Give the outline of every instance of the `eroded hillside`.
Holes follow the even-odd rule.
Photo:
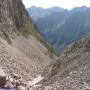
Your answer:
[[[36,29],[35,25],[25,9],[24,5],[22,4],[22,0],[0,0],[0,37],[0,64],[7,74],[14,73],[15,73],[21,76],[25,79],[31,79],[37,75],[41,73],[44,68],[49,65],[49,64],[52,60],[51,59],[53,56],[52,52],[50,51],[50,47],[44,42],[41,36],[37,31],[37,27]]]

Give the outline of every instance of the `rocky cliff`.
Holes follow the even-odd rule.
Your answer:
[[[8,0],[1,0],[0,3],[0,26],[1,30],[5,32],[6,33],[12,32],[17,32],[18,31],[23,33],[27,32],[27,33],[31,31],[33,26],[31,18],[28,16],[28,14],[25,9],[24,5],[23,5],[21,0],[10,0],[12,1]],[[11,33],[13,34],[15,33]]]

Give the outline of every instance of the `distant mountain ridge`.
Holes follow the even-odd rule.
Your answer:
[[[57,7],[47,8],[47,9],[39,7],[31,6],[33,7],[31,7],[27,9],[29,13],[34,20],[38,20],[36,19],[40,18],[50,15],[50,13],[62,12],[64,9],[64,8]]]
[[[70,10],[73,12],[87,12],[88,9],[90,9],[90,7],[83,6],[81,7],[75,7]]]
[[[50,10],[48,15],[47,13],[45,17],[45,14],[44,17],[41,17],[41,16],[36,20],[35,21],[33,15],[32,17],[33,19],[36,24],[37,24],[39,32],[42,34],[45,40],[52,44],[57,54],[61,54],[60,53],[65,47],[71,43],[76,41],[87,35],[89,32],[90,34],[90,17],[89,19],[90,13],[90,8],[85,6],[81,6],[83,7],[76,7],[70,10],[62,9],[60,7],[60,12],[58,9],[58,12],[50,12]],[[52,10],[52,9],[57,11],[54,7],[50,9]],[[58,8],[59,10],[59,7]],[[48,9],[47,10],[48,12]]]

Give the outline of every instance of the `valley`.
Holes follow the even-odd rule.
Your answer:
[[[25,8],[24,3],[20,0],[0,0],[0,89],[11,90],[11,89],[20,90],[90,90],[90,18],[89,20],[90,12],[90,8],[85,6],[80,7],[76,7],[70,10],[69,10],[55,6],[55,7],[44,9],[44,8],[32,6],[31,8]]]
[[[44,10],[42,7],[42,14],[44,11],[44,15],[43,18],[41,14],[40,16],[39,14],[40,18],[37,16],[36,15],[37,20],[34,20],[33,16],[35,17],[34,13],[35,9],[38,13],[39,9],[38,7],[30,7],[31,11],[30,13],[28,8],[28,10],[29,14],[33,17],[32,18],[37,25],[38,29],[38,30],[41,34],[45,40],[46,41],[50,43],[53,47],[55,51],[56,54],[59,55],[60,55],[60,54],[67,46],[68,45],[79,40],[84,37],[89,33],[90,33],[90,24],[89,20],[90,12],[90,8],[84,6],[80,7],[74,8],[70,10],[63,9],[59,7],[54,9],[53,8],[55,7],[50,8],[48,11],[48,9]],[[46,12],[47,10],[47,12],[51,9],[51,12],[49,12],[49,16]],[[55,9],[56,11],[56,12],[54,11]]]

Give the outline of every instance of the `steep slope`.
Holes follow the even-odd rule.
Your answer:
[[[78,42],[72,44],[68,46],[65,50],[60,56],[58,60],[55,64],[52,65],[52,68],[49,76],[48,79],[47,78],[45,82],[44,80],[44,85],[46,86],[50,86],[55,90],[86,90],[90,89],[90,36],[89,36],[85,38],[84,38]]]
[[[49,65],[49,63],[53,60],[49,57],[54,55],[45,47],[47,47],[51,49],[43,40],[41,36],[37,31],[37,27],[36,29],[35,25],[25,9],[24,5],[22,4],[22,0],[0,0],[0,67],[1,65],[7,74],[14,73],[18,74],[26,79],[31,79],[37,75],[41,73],[44,68]]]
[[[49,65],[50,59],[48,56],[48,55],[43,54],[48,50],[39,43],[38,42],[35,38],[31,37],[33,39],[31,39],[27,41],[24,37],[20,38],[22,37],[18,37],[18,39],[14,39],[17,41],[14,41],[12,45],[9,45],[6,41],[1,38],[0,41],[0,64],[6,72],[7,74],[14,73],[15,73],[23,77],[23,78],[29,80],[27,79],[31,79],[35,77],[35,75],[36,75],[40,74],[47,65]],[[28,44],[30,45],[27,45]],[[35,45],[37,46],[34,46]]]

